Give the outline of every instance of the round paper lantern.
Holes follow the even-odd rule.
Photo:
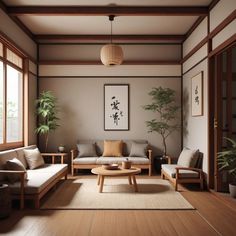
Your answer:
[[[123,53],[122,48],[118,45],[112,44],[108,44],[102,47],[100,55],[102,63],[106,66],[120,65],[122,63],[123,59]]]

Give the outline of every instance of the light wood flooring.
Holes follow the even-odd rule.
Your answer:
[[[39,236],[61,235],[65,236],[69,235],[90,236],[114,236],[118,235],[125,236],[174,235],[198,236],[224,235],[232,236],[236,235],[236,199],[232,199],[222,194],[214,194],[206,191],[202,192],[195,188],[188,189],[181,187],[181,193],[197,210],[34,210],[29,208],[22,211],[18,210],[14,210],[9,218],[4,220],[0,220],[0,235],[21,235]]]

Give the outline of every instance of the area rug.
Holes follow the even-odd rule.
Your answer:
[[[169,210],[186,209],[195,209],[179,192],[176,192],[167,180],[157,179],[137,179],[138,187],[139,192],[134,192],[133,186],[128,184],[128,179],[106,178],[104,182],[103,193],[98,192],[99,187],[98,187],[96,179],[82,178],[80,179],[64,181],[49,197],[42,206],[41,209],[165,209]]]

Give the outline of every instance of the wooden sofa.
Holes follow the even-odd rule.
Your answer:
[[[202,170],[202,160],[203,156],[201,152],[197,151],[195,155],[193,156],[191,161],[191,157],[186,155],[181,157],[181,155],[182,154],[184,150],[181,153],[178,161],[177,164],[173,164],[172,160],[174,159],[169,156],[167,156],[168,162],[168,164],[162,164],[161,175],[162,179],[167,179],[173,183],[175,187],[175,191],[178,191],[178,184],[185,183],[200,183],[200,187],[203,191],[204,175],[204,174]],[[189,158],[189,160],[184,160],[185,157]]]
[[[5,163],[9,160],[15,158],[19,159],[22,163],[27,168],[27,163],[24,157],[24,149],[32,149],[37,147],[34,145],[31,146],[5,151],[0,152],[0,183],[7,183],[9,186],[11,191],[12,199],[20,199],[20,208],[23,209],[24,205],[25,199],[29,199],[33,200],[35,204],[35,208],[40,208],[40,200],[63,176],[66,180],[67,176],[68,168],[67,164],[46,164],[36,169],[31,170],[27,169],[27,176],[27,180],[25,180],[25,176],[26,172],[22,171],[18,171],[6,170],[4,168]],[[21,180],[16,182],[11,183],[6,180],[6,174],[19,174]]]
[[[91,169],[102,165],[103,164],[107,164],[114,163],[121,164],[121,162],[126,160],[127,157],[131,162],[132,160],[132,165],[133,167],[137,167],[143,169],[148,169],[149,171],[149,176],[151,176],[152,172],[152,162],[153,164],[152,155],[152,151],[149,145],[147,150],[146,157],[129,157],[129,155],[131,148],[132,142],[134,141],[138,143],[149,143],[145,140],[123,140],[123,157],[102,157],[103,149],[103,140],[83,140],[82,143],[95,143],[96,147],[96,149],[97,157],[87,157],[79,158],[78,155],[78,148],[71,150],[71,172],[73,176],[74,174],[74,170],[83,169]]]

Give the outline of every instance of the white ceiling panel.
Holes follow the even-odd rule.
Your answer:
[[[144,6],[149,6],[147,5],[154,6],[206,6],[210,4],[211,0],[117,0],[113,1],[109,0],[3,0],[4,3],[9,6],[63,6],[68,6],[72,5],[77,6],[81,5],[84,6],[102,6],[114,4],[117,5],[123,5]]]
[[[108,17],[104,16],[35,16],[25,15],[18,18],[35,34],[103,34],[110,34],[110,23]],[[149,35],[158,34],[185,34],[195,21],[198,17],[194,16],[130,16],[121,16],[115,18],[113,24],[113,34],[145,34]]]

